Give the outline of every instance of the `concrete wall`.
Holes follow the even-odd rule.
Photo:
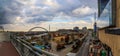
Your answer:
[[[99,33],[99,38],[102,42],[107,44],[107,45],[111,47],[112,51],[114,56],[120,56],[120,35],[115,35],[107,34],[103,31],[105,30],[100,30]]]
[[[7,41],[11,40],[9,38],[9,33],[5,32],[0,32],[0,42]]]
[[[111,47],[112,51],[114,56],[120,56],[120,35],[114,35],[105,33],[104,29],[100,30],[99,31],[99,39],[104,43],[105,43]],[[120,28],[120,0],[117,0],[117,13],[116,17],[117,15],[116,21],[116,25],[117,27],[115,28]]]

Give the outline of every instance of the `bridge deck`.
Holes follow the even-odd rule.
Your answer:
[[[19,56],[18,52],[16,50],[12,44],[12,43],[8,41],[6,42],[0,42],[0,56]]]

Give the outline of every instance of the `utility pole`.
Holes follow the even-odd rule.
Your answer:
[[[94,36],[97,40],[98,38],[98,33],[97,22],[96,23],[97,19],[96,12],[94,15]]]

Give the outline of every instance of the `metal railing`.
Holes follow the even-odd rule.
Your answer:
[[[34,47],[28,42],[23,39],[19,38],[16,38],[18,37],[12,34],[10,34],[10,38],[12,43],[17,50],[20,55],[21,56],[58,56],[58,55],[51,53],[50,52],[39,49],[38,49]]]

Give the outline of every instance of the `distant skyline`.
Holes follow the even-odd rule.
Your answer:
[[[47,29],[49,29],[49,24],[51,27],[51,29],[52,31],[60,29],[71,29],[76,26],[78,26],[80,28],[85,27],[85,26],[89,28],[93,28],[94,17],[94,13],[97,12],[97,0],[0,0],[0,9],[1,7],[0,13],[1,17],[0,18],[0,25],[4,26],[5,30],[9,30],[13,31],[11,30],[18,31],[27,31],[31,28],[38,26],[43,27]],[[98,23],[101,23],[100,26],[103,26],[107,24],[107,22],[103,20],[104,21],[98,21]],[[40,28],[39,30],[41,30]]]

